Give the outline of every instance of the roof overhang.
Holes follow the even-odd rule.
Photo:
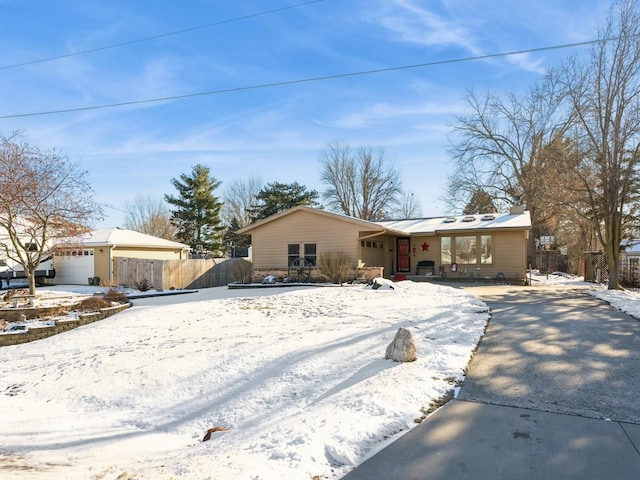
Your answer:
[[[383,233],[387,230],[382,226],[373,222],[335,213],[300,205],[271,216],[257,221],[247,226],[242,228],[237,231],[238,234],[248,234],[252,231],[274,221],[295,213],[296,212],[304,212],[321,216],[361,226],[362,228],[375,233],[376,232]]]

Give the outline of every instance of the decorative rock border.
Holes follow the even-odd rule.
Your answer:
[[[53,306],[33,307],[29,306],[17,307],[19,308],[8,307],[0,308],[0,318],[9,322],[19,322],[22,316],[27,319],[43,318],[53,316],[61,316],[74,309],[80,305],[80,301],[75,302],[66,302],[68,303]]]
[[[55,325],[35,326],[23,331],[10,332],[0,335],[0,347],[20,344],[42,339],[80,327],[103,319],[125,310],[131,306],[131,302],[119,305],[102,309],[100,311],[80,314],[77,319],[66,319],[58,320]]]

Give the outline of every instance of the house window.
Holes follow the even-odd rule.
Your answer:
[[[291,265],[293,261],[298,259],[298,258],[302,257],[314,267],[317,265],[317,248],[315,243],[307,243],[301,244],[296,243],[292,244],[288,244],[288,250],[287,257],[288,265]]]
[[[316,245],[315,243],[309,244],[304,243],[304,256],[305,260],[311,264],[311,266],[315,267],[317,263],[316,249]]]
[[[291,265],[293,261],[298,259],[300,256],[300,245],[298,244],[288,244],[288,252],[287,265]]]
[[[485,264],[492,264],[492,235],[480,235],[480,263]]]
[[[361,244],[360,242],[361,247],[366,248],[383,249],[384,247],[384,243],[382,242],[374,242],[361,240]]]
[[[451,237],[441,237],[440,242],[441,259],[440,264],[450,264],[452,260],[451,251]]]
[[[455,240],[455,253],[456,263],[463,264],[473,264],[477,263],[477,240],[476,236],[458,236]]]

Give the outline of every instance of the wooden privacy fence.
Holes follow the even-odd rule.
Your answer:
[[[251,270],[251,262],[241,258],[219,259],[202,259],[164,260],[117,257],[113,259],[114,265],[114,279],[119,285],[130,288],[137,288],[145,281],[151,288],[164,290],[173,289],[192,289],[222,286],[235,281],[242,281],[242,277]]]

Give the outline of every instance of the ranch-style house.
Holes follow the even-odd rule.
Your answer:
[[[370,278],[379,275],[386,278],[423,280],[434,279],[492,279],[519,282],[526,281],[527,257],[527,241],[531,227],[530,214],[521,207],[512,207],[509,212],[444,217],[373,222],[303,206],[298,206],[241,228],[238,233],[252,235],[253,279],[258,280],[268,275],[285,278],[289,265],[300,258],[305,259],[313,269],[321,255],[330,252],[341,252],[351,259],[354,277]]]

